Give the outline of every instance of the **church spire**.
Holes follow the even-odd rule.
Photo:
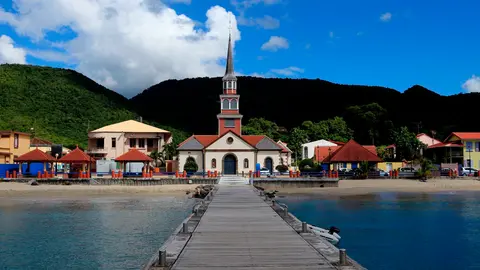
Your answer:
[[[223,78],[223,81],[236,81],[237,79],[234,73],[233,53],[231,37],[231,22],[230,20],[229,30],[229,34],[228,47],[227,54],[226,69],[225,74]]]

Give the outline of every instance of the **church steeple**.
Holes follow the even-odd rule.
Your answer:
[[[240,97],[237,93],[237,78],[234,72],[233,55],[233,51],[231,37],[231,26],[230,29],[228,44],[227,57],[225,74],[222,79],[223,85],[223,94],[220,95],[221,112],[217,115],[218,121],[218,134],[221,135],[229,130],[233,131],[241,136],[241,122],[242,116],[239,112],[239,99]]]
[[[237,79],[234,72],[233,53],[231,37],[231,24],[230,27],[228,44],[227,57],[225,75],[224,75],[222,80],[223,82],[223,86],[224,94],[236,94],[237,83]]]

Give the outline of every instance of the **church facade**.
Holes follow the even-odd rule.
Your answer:
[[[237,92],[237,77],[235,76],[233,62],[233,55],[231,43],[231,37],[229,37],[227,56],[226,71],[222,80],[223,86],[223,93],[219,95],[220,101],[220,112],[217,116],[218,122],[218,133],[214,135],[193,135],[187,139],[178,146],[178,151],[179,169],[183,170],[185,164],[188,158],[193,158],[197,162],[199,172],[216,171],[225,175],[239,174],[257,171],[257,163],[263,168],[267,168],[271,172],[275,172],[276,166],[281,165],[289,166],[291,152],[284,143],[274,141],[270,138],[264,135],[242,135],[242,115],[240,114],[239,107],[240,96]]]

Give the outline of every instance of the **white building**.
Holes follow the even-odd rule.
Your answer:
[[[239,101],[240,95],[237,94],[237,79],[234,73],[233,62],[233,56],[231,42],[231,37],[229,39],[226,70],[223,80],[223,94],[220,95],[220,114],[217,115],[218,123],[218,135],[193,135],[180,144],[178,148],[179,154],[179,169],[184,171],[184,166],[188,158],[192,158],[197,162],[199,172],[216,171],[222,174],[238,174],[252,172],[256,171],[256,163],[261,167],[268,168],[271,172],[275,171],[276,166],[283,164],[288,166],[291,164],[284,164],[290,160],[285,152],[288,148],[286,146],[280,145],[265,135],[242,135],[241,130],[241,122],[242,116],[239,112]]]
[[[307,143],[301,145],[302,149],[302,158],[305,159],[309,158],[309,159],[313,158],[313,157],[315,153],[315,147],[320,146],[338,146],[338,145],[332,142],[327,140],[322,139],[320,140],[319,140]]]

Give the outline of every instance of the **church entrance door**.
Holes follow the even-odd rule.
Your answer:
[[[273,173],[273,162],[272,158],[268,157],[266,158],[265,159],[265,167],[271,172],[269,173]]]
[[[235,156],[231,154],[227,154],[224,158],[223,165],[223,174],[228,175],[237,174],[237,161]]]

